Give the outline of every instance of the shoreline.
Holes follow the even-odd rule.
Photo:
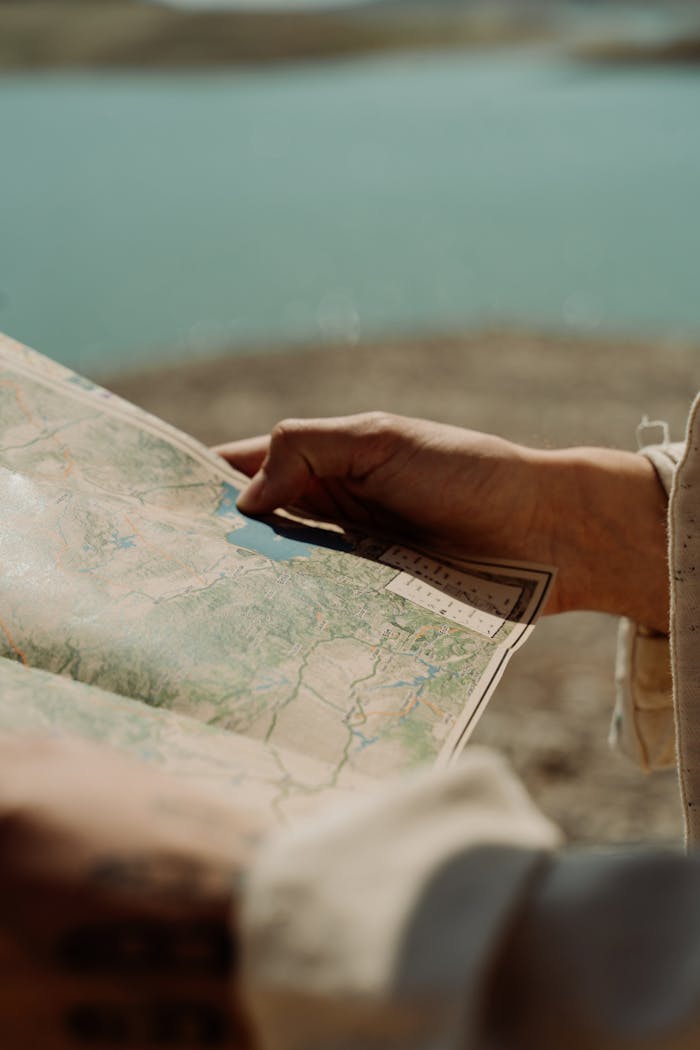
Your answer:
[[[174,70],[231,68],[278,63],[336,59],[370,54],[439,49],[448,51],[546,41],[555,36],[546,11],[519,17],[515,7],[501,14],[459,8],[399,10],[390,5],[290,11],[241,9],[196,9],[144,3],[139,0],[104,0],[97,6],[81,0],[25,0],[0,6],[0,68],[4,71],[76,69]]]
[[[690,400],[699,377],[700,339],[651,339],[537,331],[520,328],[491,328],[456,334],[387,338],[346,346],[312,344],[283,348],[272,347],[156,364],[96,378],[102,384],[210,444],[268,430],[284,416],[343,415],[377,408],[500,433],[516,441],[536,445],[597,444],[634,448],[635,430],[642,415],[668,419],[672,434],[682,435]]]

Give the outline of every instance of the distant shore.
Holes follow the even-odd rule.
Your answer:
[[[266,430],[284,416],[332,415],[379,408],[494,432],[533,445],[599,444],[634,449],[636,427],[643,413],[668,420],[674,438],[682,437],[686,414],[700,376],[700,343],[653,342],[548,335],[522,331],[492,331],[459,336],[387,342],[344,349],[314,348],[221,358],[155,368],[117,377],[108,386],[210,444]],[[564,828],[571,842],[675,840],[681,832],[675,773],[644,777],[623,759],[609,752],[606,739],[613,698],[613,670],[616,624],[611,618],[590,614],[571,614],[540,623],[532,640],[517,654],[476,734],[476,740],[506,752],[540,804]]]
[[[575,23],[570,25],[553,5],[493,5],[437,6],[426,3],[400,8],[392,3],[309,11],[196,10],[131,0],[6,0],[0,4],[0,71],[76,69],[186,69],[223,68],[275,62],[289,62],[368,54],[380,51],[452,50],[555,41],[580,61],[616,65],[649,64],[694,65],[700,61],[700,22],[680,23],[676,33],[656,41],[621,38],[617,30],[608,40],[602,27],[600,38],[579,43]]]
[[[255,351],[155,366],[118,375],[105,381],[116,391],[209,443],[266,430],[282,416],[333,415],[379,408],[502,433],[506,437],[533,445],[591,443],[630,447],[641,413],[664,417],[681,436],[690,399],[700,376],[700,342],[685,340],[650,341],[536,332],[518,329],[492,329],[456,335],[390,339],[345,347],[314,345],[292,349],[259,349]]]
[[[420,8],[406,12],[377,8],[284,13],[225,10],[194,11],[129,0],[102,0],[99,4],[76,0],[8,0],[0,6],[0,70],[101,68],[198,69],[354,55],[381,51],[482,46],[547,39],[550,33],[547,21],[529,14],[520,18],[513,12],[449,9],[430,12]]]

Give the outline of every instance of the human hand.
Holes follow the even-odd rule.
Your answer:
[[[536,520],[543,507],[538,497],[538,474],[531,451],[495,437],[440,424],[377,413],[336,419],[289,420],[277,425],[270,435],[220,446],[215,451],[253,479],[238,501],[239,509],[248,514],[266,514],[277,508],[293,506],[317,518],[411,540],[452,555],[481,554],[522,555],[527,534],[529,559],[550,560],[551,552]]]
[[[635,454],[601,449],[536,450],[462,428],[380,413],[371,413],[333,419],[283,421],[268,435],[219,446],[215,451],[253,480],[238,501],[240,511],[253,515],[268,514],[278,507],[293,506],[315,517],[409,541],[453,557],[496,556],[558,566],[558,576],[546,612],[551,613],[577,609],[593,609],[629,615],[651,627],[665,628],[668,608],[665,529],[666,499],[649,461]],[[642,584],[639,571],[640,558],[646,573]]]
[[[256,827],[247,817],[157,771],[107,750],[77,741],[0,735],[0,1027],[3,1050],[76,1050],[84,1045],[147,1048],[175,1046],[252,1050],[253,1043],[237,998],[232,924],[237,900],[237,884],[252,860]]]

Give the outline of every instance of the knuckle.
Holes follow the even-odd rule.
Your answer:
[[[303,428],[303,421],[295,418],[286,418],[275,425],[271,432],[271,442],[278,444],[288,444],[293,442],[299,435]]]
[[[383,437],[396,432],[398,428],[398,417],[391,413],[381,410],[374,410],[363,414],[361,418],[362,422],[362,429],[368,434],[373,437]]]
[[[354,468],[361,475],[375,469],[377,465],[391,458],[402,439],[401,418],[387,411],[377,410],[365,413],[358,417],[357,442],[354,460]]]

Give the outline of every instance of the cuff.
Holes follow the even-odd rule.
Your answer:
[[[458,1050],[466,1045],[480,1015],[480,1003],[491,963],[526,894],[560,837],[551,824],[539,813],[501,759],[475,748],[449,772],[423,774],[400,781],[370,802],[366,800],[273,837],[252,868],[241,917],[242,989],[264,1050],[424,1050]]]
[[[669,442],[665,444],[645,446],[640,449],[640,453],[650,460],[655,469],[660,482],[669,498],[675,472],[685,451],[685,444],[681,442]]]
[[[676,760],[675,737],[669,638],[623,618],[619,629],[615,679],[616,699],[609,739],[612,746],[624,753],[647,772],[672,767]],[[642,447],[639,451],[651,462],[668,497],[670,493],[675,472],[684,452],[684,444],[665,441],[661,444]]]
[[[616,700],[610,734],[610,744],[629,757],[646,772],[672,767],[675,763],[675,734],[669,640],[667,636],[653,632],[624,618],[619,629],[615,680]]]

